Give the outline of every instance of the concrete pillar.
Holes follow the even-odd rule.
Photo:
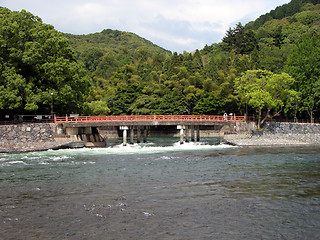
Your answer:
[[[196,126],[196,134],[197,142],[201,141],[200,140],[200,127],[198,126]]]
[[[191,127],[191,141],[194,142],[195,140],[195,129],[193,125],[189,127]]]
[[[183,144],[184,142],[184,130],[182,127],[180,130],[180,144]]]
[[[85,127],[83,131],[85,131],[82,133],[87,134],[92,134],[92,128],[90,127]]]
[[[132,126],[130,129],[130,144],[134,144],[134,129]]]
[[[141,128],[139,127],[137,127],[137,143],[140,143],[141,141]]]
[[[56,129],[56,133],[59,135],[65,134],[64,133],[63,124],[58,124]]]
[[[147,132],[148,130],[146,126],[144,129],[143,140],[143,142],[146,143],[147,141]]]
[[[123,130],[123,146],[126,146],[127,144],[127,130],[130,129],[126,126],[120,126],[120,130]]]
[[[177,129],[180,130],[180,144],[183,144],[184,142],[184,132],[185,126],[181,125],[179,125],[178,124]]]
[[[123,132],[123,146],[126,146],[127,144],[127,129],[124,129]]]
[[[185,142],[189,142],[189,126],[185,126]]]

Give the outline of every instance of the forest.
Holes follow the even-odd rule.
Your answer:
[[[43,23],[41,19],[24,10],[17,12],[4,8],[0,8],[0,102],[1,118],[6,114],[48,114],[52,103],[56,115],[74,114],[89,115],[133,115],[174,114],[222,114],[226,112],[241,115],[256,116],[260,124],[269,119],[285,118],[290,119],[320,119],[320,4],[318,0],[293,0],[289,3],[278,7],[274,10],[245,25],[239,24],[227,30],[220,43],[214,43],[194,52],[172,53],[132,33],[106,29],[99,33],[84,35],[74,35],[57,32],[53,26]]]

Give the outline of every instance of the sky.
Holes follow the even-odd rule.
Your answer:
[[[269,12],[277,7],[290,2],[290,0],[0,0],[0,6],[8,8],[13,11],[20,11],[24,9],[41,18],[43,22],[53,25],[56,30],[66,33],[79,34],[86,34],[100,32],[104,29],[111,29],[132,32],[170,51],[181,53],[184,51],[191,52],[197,49],[201,49],[206,45],[210,45],[214,43],[219,43],[228,29],[234,27],[239,21],[244,25],[249,22],[254,20],[261,15]]]

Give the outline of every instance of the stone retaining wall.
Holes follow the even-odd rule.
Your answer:
[[[313,124],[293,123],[284,123],[272,122],[268,122],[264,124],[263,129],[264,134],[320,134],[320,124]]]
[[[275,142],[284,141],[292,141],[293,143],[320,144],[320,124],[314,124],[292,123],[286,123],[270,122],[266,122],[263,127],[263,131],[253,131],[253,137],[258,138],[271,139]]]
[[[0,126],[0,152],[8,153],[23,152],[36,151],[40,151],[50,149],[56,149],[62,147],[71,143],[71,142],[65,139],[58,141],[54,138],[56,130],[57,124],[51,123],[35,123],[37,124],[32,124],[10,125]]]
[[[38,123],[34,124],[28,124],[14,125],[0,126],[0,143],[19,142],[23,143],[34,142],[52,142],[54,141],[53,136],[55,130],[56,124],[43,123]]]

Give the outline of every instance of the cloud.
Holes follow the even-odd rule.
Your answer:
[[[87,34],[101,31],[108,28],[126,31],[133,32],[147,39],[160,46],[172,51],[182,52],[183,50],[190,51],[203,48],[205,44],[209,45],[215,42],[219,42],[228,28],[233,26],[240,21],[244,24],[243,20],[247,21],[252,20],[278,6],[288,2],[291,0],[180,0],[57,0],[53,1],[33,0],[0,0],[1,6],[7,7],[12,10],[18,10],[25,9],[38,16],[43,19],[43,21],[52,25],[59,31],[76,34]]]

